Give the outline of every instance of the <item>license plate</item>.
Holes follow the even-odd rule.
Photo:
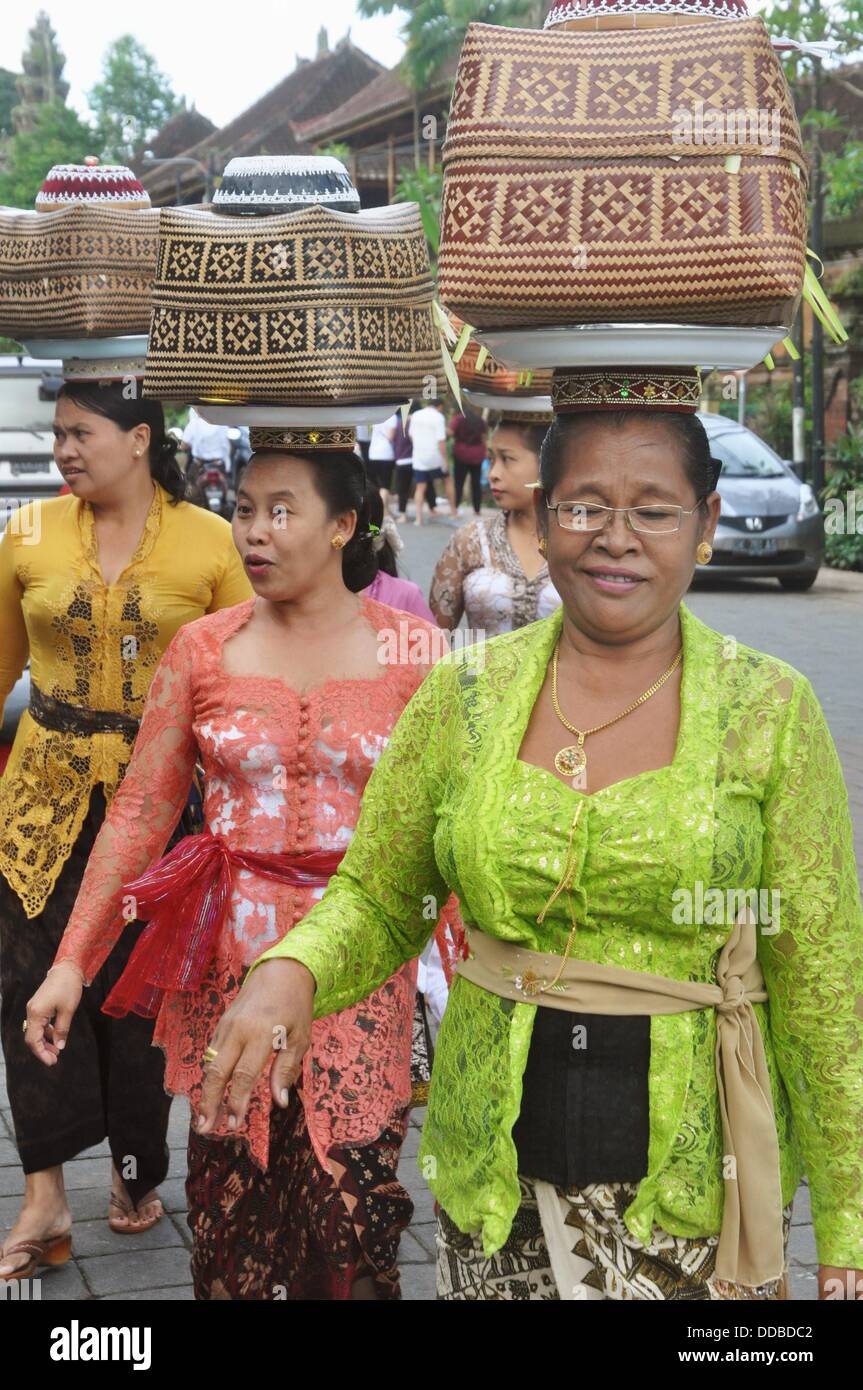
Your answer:
[[[777,541],[773,538],[753,537],[736,538],[733,544],[733,549],[737,552],[761,556],[773,555],[777,553],[778,549]]]
[[[16,461],[11,463],[11,472],[13,476],[29,475],[39,473],[50,473],[51,465],[49,460],[42,461]]]

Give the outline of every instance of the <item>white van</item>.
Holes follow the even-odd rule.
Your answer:
[[[53,422],[56,396],[62,384],[62,363],[58,360],[37,360],[24,356],[0,356],[0,533],[5,529],[10,514],[25,502],[58,496],[64,480],[53,458]],[[29,666],[11,692],[6,702],[0,734],[0,752],[5,752],[14,737],[18,721],[29,700]]]
[[[23,356],[0,355],[0,532],[4,529],[10,513],[26,501],[57,496],[64,481],[53,457],[53,422],[56,397],[62,383],[62,363],[58,360],[38,360]]]

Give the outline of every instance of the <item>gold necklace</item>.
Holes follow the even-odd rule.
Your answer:
[[[546,914],[561,893],[571,889],[577,862],[574,846],[574,836],[584,804],[583,799],[577,805],[570,829],[568,839],[565,867],[560,881],[536,919],[538,926],[543,924]],[[577,925],[571,896],[570,895],[569,908],[571,927],[559,968],[553,980],[547,985],[543,984],[537,987],[536,992],[549,992],[555,990],[563,971],[573,945],[577,930]]]
[[[554,763],[557,770],[562,776],[574,778],[586,772],[587,762],[584,744],[586,737],[619,722],[655,694],[673,673],[682,660],[683,648],[679,651],[673,662],[654,684],[617,716],[590,729],[580,730],[565,718],[561,710],[558,699],[558,663],[559,641],[554,650],[552,665],[552,703],[555,713],[562,724],[579,738],[577,744],[562,747],[555,756]]]

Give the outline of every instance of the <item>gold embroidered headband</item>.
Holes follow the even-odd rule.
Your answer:
[[[250,432],[250,444],[254,452],[268,450],[292,452],[304,452],[315,449],[354,450],[356,443],[356,428],[351,426],[323,426],[314,428],[285,428],[251,427]]]
[[[692,413],[697,411],[701,396],[701,378],[698,369],[612,369],[576,369],[556,370],[552,383],[552,401],[555,414],[608,409],[651,409]]]

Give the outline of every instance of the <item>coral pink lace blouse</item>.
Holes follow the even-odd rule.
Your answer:
[[[250,618],[256,599],[185,624],[168,646],[152,682],[131,761],[97,839],[56,959],[73,961],[90,982],[120,936],[124,923],[123,888],[158,860],[181,814],[197,756],[205,770],[205,815],[208,828],[233,847],[285,853],[346,847],[352,836],[365,786],[401,712],[428,668],[407,663],[382,665],[378,679],[331,679],[301,696],[278,677],[229,675],[222,666],[222,644]],[[407,963],[360,1004],[315,1022],[302,1073],[302,1096],[314,1151],[324,1167],[329,1146],[369,1142],[398,1120],[410,1097],[410,1050],[417,964]],[[202,1078],[202,1056],[220,1017],[238,992],[245,969],[298,922],[325,890],[290,886],[240,869],[235,875],[229,911],[210,972],[199,993],[166,993],[153,1038],[166,1052],[166,1089],[198,1100]],[[267,1167],[270,1101],[268,1076],[258,1083],[242,1131],[258,1163]],[[406,615],[363,596],[364,614],[375,631],[396,626]],[[413,617],[410,628],[433,630],[432,625]]]

